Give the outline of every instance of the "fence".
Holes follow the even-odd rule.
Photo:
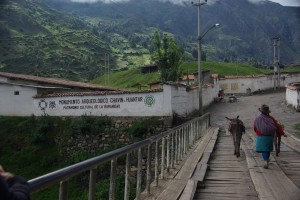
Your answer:
[[[138,155],[135,163],[136,167],[136,194],[135,199],[140,199],[141,191],[145,190],[150,194],[150,184],[154,181],[155,185],[159,186],[159,179],[163,179],[172,167],[181,160],[188,151],[189,148],[201,137],[204,130],[210,126],[210,114],[208,113],[198,118],[196,118],[170,130],[159,134],[144,140],[115,150],[93,158],[36,178],[29,181],[31,193],[35,193],[52,186],[56,184],[60,184],[59,193],[59,200],[64,200],[68,199],[68,192],[67,185],[70,178],[78,176],[89,171],[89,181],[88,200],[96,200],[96,190],[97,168],[105,163],[110,162],[110,182],[109,195],[108,199],[113,200],[116,198],[116,186],[117,164],[117,160],[123,156],[126,156],[126,166],[124,174],[125,178],[124,193],[124,200],[128,200],[130,198],[129,194],[130,184],[131,164],[134,157],[133,155]],[[142,181],[145,181],[144,188],[142,188]]]

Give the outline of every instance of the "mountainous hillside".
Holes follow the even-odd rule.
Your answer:
[[[268,65],[272,63],[273,57],[273,50],[271,37],[277,36],[281,37],[281,59],[282,63],[300,62],[300,8],[289,7],[285,7],[273,2],[267,1],[262,1],[259,3],[251,3],[247,0],[208,0],[215,3],[202,6],[202,27],[203,31],[210,27],[216,23],[220,23],[222,28],[212,31],[205,37],[204,44],[204,49],[208,59],[221,61],[225,59],[237,62],[257,62]],[[116,31],[134,35],[137,31],[142,30],[146,27],[154,27],[183,37],[178,40],[190,53],[196,47],[197,23],[197,7],[191,5],[190,1],[181,1],[186,3],[177,4],[169,3],[173,1],[145,0],[117,1],[120,3],[102,3],[102,0],[97,3],[73,3],[68,0],[47,0],[48,4],[56,8],[84,18],[85,17],[107,19],[117,21],[117,26],[110,25],[111,29],[108,31]],[[120,26],[122,21],[128,21],[125,26]],[[99,24],[99,29],[104,28],[103,24]],[[127,26],[129,21],[134,26]],[[122,27],[121,30],[117,27]]]
[[[109,65],[111,71],[128,69],[141,66],[150,62],[149,54],[153,49],[151,41],[154,30],[161,30],[174,35],[176,43],[180,45],[186,53],[186,61],[197,60],[197,7],[191,5],[189,1],[179,4],[174,4],[169,1],[157,0],[125,0],[118,3],[104,3],[100,1],[96,3],[76,3],[69,0],[11,0],[0,2],[0,70],[28,74],[59,77],[82,81],[88,81],[104,74],[106,70],[105,66]],[[205,36],[202,47],[206,60],[221,61],[227,61],[252,64],[258,66],[272,64],[273,56],[273,47],[270,38],[274,36],[281,36],[281,62],[285,64],[300,62],[300,8],[286,7],[267,1],[256,4],[251,3],[247,0],[209,0],[209,5],[202,6],[202,30],[205,31],[215,23],[221,23],[221,28],[215,29]]]
[[[44,5],[41,1],[23,0],[14,0],[1,2],[0,20],[0,67],[1,71],[7,71],[19,73],[48,76],[54,76],[83,81],[94,78],[102,74],[101,68],[104,64],[104,53],[110,53],[110,48],[106,41],[97,31],[93,31],[85,22],[73,17],[67,16]],[[110,62],[114,64],[114,59],[112,56]]]

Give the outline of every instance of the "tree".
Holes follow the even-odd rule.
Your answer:
[[[153,53],[152,52],[151,58],[158,66],[160,70],[161,74],[161,79],[163,82],[168,81],[177,81],[181,74],[180,67],[183,57],[183,53],[178,45],[175,44],[173,38],[165,34],[161,38],[160,34],[157,30],[154,34],[153,45],[154,43],[155,49]]]

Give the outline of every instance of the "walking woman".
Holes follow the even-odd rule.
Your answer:
[[[264,166],[265,169],[268,169],[269,165],[270,158],[270,154],[273,150],[273,140],[276,135],[278,135],[286,137],[286,135],[281,127],[275,119],[271,116],[270,117],[270,112],[271,112],[268,105],[263,104],[258,110],[262,113],[257,117],[256,118],[254,122],[254,130],[257,136],[256,143],[256,152],[262,153],[263,160],[267,162]]]

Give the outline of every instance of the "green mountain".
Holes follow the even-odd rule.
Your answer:
[[[207,34],[203,42],[203,48],[206,53],[208,60],[213,60],[220,61],[227,60],[235,62],[250,62],[267,65],[272,64],[273,56],[273,50],[271,38],[278,35],[281,39],[281,61],[285,64],[300,62],[300,7],[286,7],[270,1],[262,1],[258,3],[251,3],[247,0],[220,0],[216,1],[210,0],[207,2],[216,2],[211,5],[206,5],[202,6],[202,27],[203,32],[216,23],[220,23],[222,27]],[[45,0],[49,5],[55,8],[83,18],[88,18],[112,20],[116,22],[115,26],[111,23],[108,30],[106,24],[98,24],[98,28],[109,33],[115,32],[126,35],[133,35],[149,27],[154,27],[178,36],[176,40],[184,49],[192,54],[196,48],[197,22],[197,7],[191,5],[190,1],[183,1],[141,0],[117,1],[120,3],[103,3],[103,1],[98,1],[98,3],[73,3],[68,0]],[[170,2],[184,2],[180,4],[175,4]]]
[[[174,4],[169,1],[153,0],[133,0],[116,3],[104,3],[100,1],[93,3],[76,3],[69,0],[9,0],[0,2],[0,70],[12,72],[65,78],[82,81],[88,81],[104,74],[109,66],[110,71],[119,71],[138,67],[150,62],[149,54],[153,49],[151,38],[154,30],[160,30],[174,35],[175,42],[181,46],[186,53],[186,61],[197,60],[197,7],[193,6],[189,2]],[[211,5],[202,6],[202,28],[204,32],[215,23],[220,23],[222,27],[209,32],[201,43],[206,60],[223,61],[242,63],[248,63],[258,66],[272,64],[273,56],[272,36],[281,36],[281,63],[286,64],[300,62],[300,8],[286,7],[267,1],[256,4],[251,3],[247,0],[220,0]]]
[[[53,76],[83,81],[92,79],[103,73],[104,59],[104,53],[110,54],[110,48],[104,37],[90,27],[84,22],[78,19],[54,10],[45,5],[42,1],[24,0],[11,0],[0,3],[0,15],[0,70],[13,72],[47,76]],[[109,61],[114,64],[114,59],[112,56]]]

